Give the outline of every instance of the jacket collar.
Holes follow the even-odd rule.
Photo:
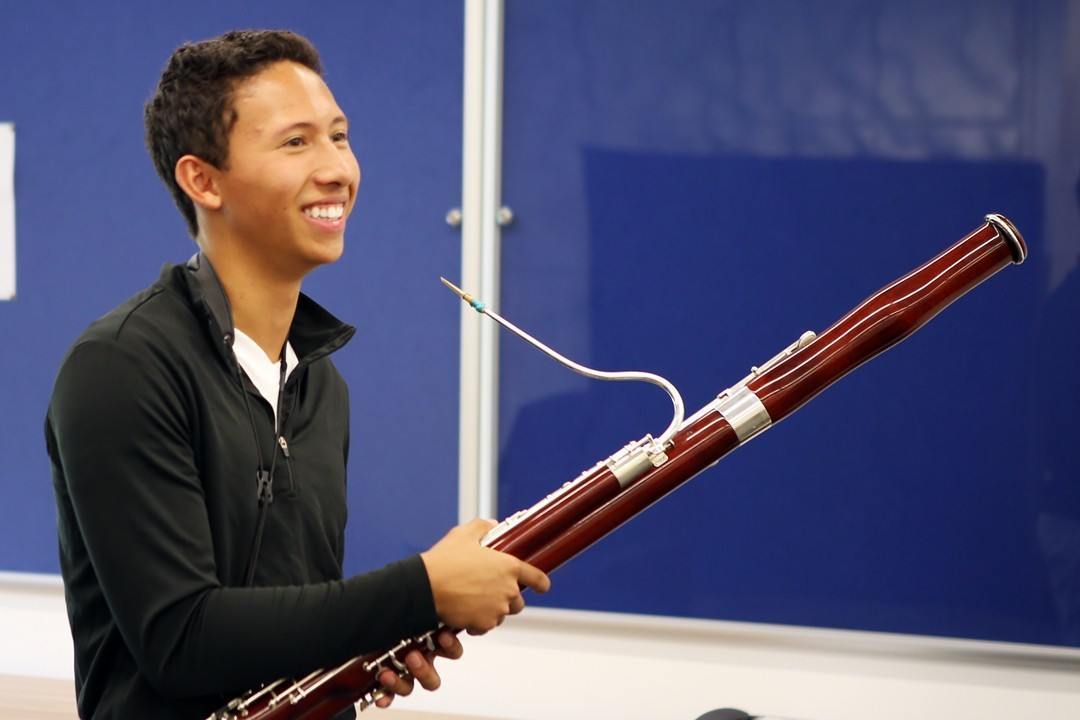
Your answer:
[[[201,252],[196,254],[183,266],[165,266],[162,280],[169,274],[184,289],[191,303],[206,319],[217,350],[229,365],[233,364],[232,345],[235,335],[230,304],[221,283],[208,258]],[[301,292],[288,337],[300,360],[300,366],[307,365],[337,350],[349,341],[355,333],[355,327],[342,322],[306,295]]]

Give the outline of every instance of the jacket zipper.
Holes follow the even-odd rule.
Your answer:
[[[290,494],[294,494],[296,490],[292,468],[291,456],[286,438],[282,435],[278,435],[278,443],[286,460],[286,469],[289,481],[288,490]]]
[[[257,485],[258,513],[254,537],[245,576],[245,585],[250,587],[253,583],[263,536],[268,508],[273,501],[273,480],[277,457],[275,450],[269,471],[263,469],[260,456],[257,474]],[[278,442],[286,451],[286,462],[288,463],[287,443],[285,443],[283,435],[278,432],[279,428],[283,431],[284,423],[282,417],[282,396],[284,392],[286,375],[285,349],[283,346],[280,367],[278,400],[275,415],[275,432]],[[241,389],[255,436],[257,453],[259,451],[258,434],[246,395],[247,391],[241,379]],[[237,377],[242,378],[238,361],[236,365]],[[290,469],[290,485],[291,483],[291,467]]]

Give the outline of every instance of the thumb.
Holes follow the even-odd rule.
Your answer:
[[[478,542],[493,528],[498,524],[494,520],[482,518],[476,518],[461,526],[461,530],[465,538],[474,542]]]

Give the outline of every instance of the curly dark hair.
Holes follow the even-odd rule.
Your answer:
[[[218,37],[194,43],[185,43],[174,51],[163,72],[155,93],[146,104],[144,114],[146,142],[157,172],[170,190],[192,236],[197,238],[198,226],[193,202],[175,181],[175,166],[180,157],[193,154],[220,169],[227,169],[229,134],[238,117],[232,103],[232,95],[237,83],[256,74],[269,64],[280,61],[294,61],[322,75],[322,68],[318,52],[307,39],[293,32],[277,30],[245,30],[228,32]]]

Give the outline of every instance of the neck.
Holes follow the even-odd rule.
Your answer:
[[[271,361],[279,360],[293,320],[301,287],[301,277],[283,277],[264,264],[240,252],[233,246],[206,243],[203,251],[209,259],[229,301],[234,326],[255,341]]]

